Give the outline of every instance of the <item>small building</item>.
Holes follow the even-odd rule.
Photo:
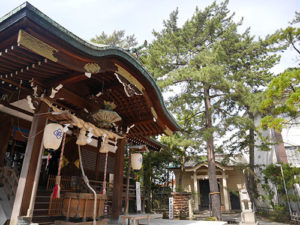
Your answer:
[[[204,159],[203,161],[187,161],[184,166],[184,170],[183,174],[178,166],[170,169],[175,173],[176,185],[176,191],[181,192],[188,192],[192,193],[193,205],[194,211],[209,209],[210,199],[209,201],[210,192],[209,188],[208,171],[208,167],[207,163]],[[245,187],[244,176],[243,174],[242,163],[248,162],[243,158],[238,156],[230,158],[226,164],[222,163],[223,156],[217,155],[216,158],[216,169],[217,181],[219,185],[219,189],[221,196],[221,206],[223,211],[240,210],[239,190]],[[180,187],[180,179],[182,179],[182,184]]]

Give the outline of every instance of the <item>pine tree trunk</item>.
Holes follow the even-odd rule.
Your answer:
[[[208,168],[208,172],[209,182],[210,192],[212,211],[212,216],[217,218],[217,220],[221,220],[221,209],[220,194],[217,181],[216,173],[215,156],[213,138],[213,133],[211,133],[206,141],[207,145],[207,150]],[[212,110],[210,98],[209,93],[209,89],[204,87],[205,114],[206,120],[206,129],[209,129],[208,130],[212,128]]]
[[[185,169],[185,157],[186,159],[185,155],[186,149],[184,149],[184,155],[182,156],[181,167],[179,177],[178,187],[177,188],[179,192],[183,192],[182,180]]]
[[[255,142],[254,123],[254,116],[253,114],[249,112],[248,114],[250,119],[253,121],[253,126],[250,127],[249,132],[249,167],[250,165],[248,176],[248,180],[249,188],[248,186],[249,196],[250,198],[253,204],[254,204],[255,183],[254,174],[254,154]]]

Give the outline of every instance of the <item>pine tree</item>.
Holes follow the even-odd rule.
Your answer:
[[[216,177],[215,152],[228,152],[222,144],[216,145],[214,140],[223,138],[236,128],[241,128],[235,135],[242,138],[234,141],[235,150],[250,148],[250,161],[253,166],[254,138],[255,131],[254,118],[261,98],[261,94],[267,82],[269,82],[272,76],[268,71],[276,62],[278,58],[272,55],[268,55],[268,43],[261,40],[255,41],[248,28],[244,33],[238,33],[237,28],[242,24],[233,21],[233,16],[227,8],[228,0],[219,4],[213,3],[202,11],[197,8],[191,19],[185,22],[181,28],[177,25],[178,9],[171,13],[169,19],[165,21],[163,30],[159,32],[154,32],[155,40],[149,45],[148,54],[143,60],[164,92],[172,92],[173,96],[169,98],[168,107],[180,121],[184,131],[181,136],[171,138],[173,142],[180,146],[180,141],[185,140],[181,146],[182,150],[186,150],[186,144],[190,141],[191,148],[205,150],[207,155],[209,174],[209,181],[213,215],[220,220],[220,197]],[[241,116],[241,111],[245,112],[247,117]]]
[[[261,124],[264,128],[272,128],[279,132],[280,132],[283,127],[295,123],[299,117],[300,107],[300,78],[299,59],[298,64],[296,68],[288,68],[287,70],[275,77],[269,85],[266,91],[266,100],[262,102],[261,106],[261,110],[267,115],[262,119]],[[268,41],[272,46],[272,50],[277,52],[286,50],[290,45],[297,52],[299,58],[300,52],[300,29],[295,26],[288,26],[287,28],[276,31],[274,34],[268,36]],[[291,23],[291,25],[300,24],[300,13],[296,12],[295,19]]]
[[[143,60],[146,64],[160,85],[165,91],[173,87],[180,86],[180,91],[174,97],[169,100],[171,104],[170,109],[178,115],[180,115],[180,110],[184,108],[183,114],[187,119],[190,115],[196,122],[193,127],[193,139],[198,140],[199,146],[204,142],[206,146],[209,174],[209,182],[213,216],[220,220],[221,218],[220,193],[218,187],[216,176],[215,153],[216,148],[214,142],[214,138],[223,136],[224,132],[223,119],[231,114],[227,112],[233,107],[228,96],[232,87],[232,83],[227,78],[233,75],[227,70],[226,61],[233,53],[228,50],[239,38],[237,31],[237,24],[232,21],[233,14],[231,14],[227,8],[228,0],[218,5],[214,3],[206,8],[202,11],[197,8],[193,17],[189,20],[181,27],[177,26],[178,9],[171,13],[169,20],[164,21],[164,29],[160,32],[154,32],[155,38],[154,42],[149,45],[148,54]]]
[[[132,35],[125,36],[125,31],[123,30],[116,30],[110,35],[109,35],[104,32],[103,31],[100,35],[96,35],[96,37],[91,39],[92,42],[100,44],[109,45],[115,46],[127,49],[134,47],[136,47],[138,43],[134,34]]]
[[[255,41],[253,36],[251,36],[248,28],[242,35],[237,45],[232,46],[231,51],[235,51],[237,53],[230,58],[228,63],[229,69],[233,74],[232,78],[234,83],[233,93],[231,93],[231,97],[239,112],[236,116],[228,118],[227,123],[232,125],[236,131],[234,135],[231,136],[230,143],[230,148],[236,152],[240,152],[247,149],[249,152],[249,166],[246,171],[246,183],[252,202],[254,202],[255,196],[254,169],[254,154],[255,142],[260,136],[259,130],[255,125],[255,116],[260,115],[259,108],[261,103],[265,97],[264,90],[273,77],[273,74],[269,71],[278,61],[280,57],[270,53],[268,41],[259,39],[260,40]],[[255,147],[262,148],[267,148],[263,141],[262,145]]]

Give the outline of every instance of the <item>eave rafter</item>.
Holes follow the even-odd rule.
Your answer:
[[[105,93],[109,93],[110,99],[114,100],[118,106],[115,110],[120,114],[128,116],[125,122],[122,121],[121,126],[129,126],[131,122],[136,122],[136,127],[130,132],[145,136],[160,132],[166,128],[166,122],[158,116],[153,103],[153,93],[145,90],[150,87],[144,86],[146,81],[140,71],[121,57],[107,54],[101,55],[95,57],[91,55],[79,54],[78,49],[72,48],[67,49],[63,46],[61,40],[57,41],[55,35],[48,33],[51,37],[46,39],[40,28],[36,29],[31,25],[24,30],[19,30],[17,40],[17,42],[3,50],[0,54],[0,61],[3,64],[1,72],[5,73],[0,79],[2,81],[17,88],[21,88],[21,96],[33,93],[32,89],[33,87],[31,79],[33,73],[35,75],[34,84],[38,86],[48,97],[51,89],[61,84],[65,87],[59,91],[51,101],[57,105],[66,106],[73,106],[73,110],[80,109],[85,109],[89,112],[95,112],[100,106],[94,103],[110,100]],[[125,87],[120,80],[121,84],[116,79],[115,74],[120,75],[136,88],[137,93],[141,95],[126,96]],[[91,93],[81,94],[80,90],[68,89],[68,85],[81,83],[82,82],[90,86]],[[103,94],[95,99],[96,91],[95,84],[91,83],[92,79],[97,80]],[[146,121],[142,122],[137,120],[140,115],[149,117]],[[101,89],[101,82],[104,82],[107,86]],[[138,106],[139,112],[135,112]],[[89,80],[89,76],[93,77]]]
[[[101,59],[88,62],[72,57],[64,52],[58,49],[53,47],[49,44],[43,42],[37,38],[20,29],[18,37],[18,44],[25,48],[26,48],[55,62],[75,71],[85,73],[93,73],[97,78],[97,74],[103,73],[108,71],[117,73],[122,76],[126,79],[134,84],[143,94],[144,99],[146,103],[147,107],[151,108],[151,111],[155,119],[164,129],[165,133],[172,134],[172,132],[165,126],[163,121],[158,117],[151,100],[147,93],[146,94],[145,89],[143,86],[136,78],[131,75],[130,71],[123,63],[116,60],[105,60]],[[42,50],[40,46],[43,46]],[[35,44],[38,43],[38,45]]]

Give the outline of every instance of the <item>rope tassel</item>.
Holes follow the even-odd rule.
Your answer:
[[[61,190],[60,185],[61,176],[56,176],[56,184],[51,195],[52,200],[53,199],[60,198],[60,188]]]
[[[58,171],[56,178],[56,182],[55,186],[51,195],[51,199],[61,198],[60,197],[60,193],[61,187],[60,189],[61,178],[60,173],[61,175],[61,170],[63,158],[65,144],[66,136],[66,132],[65,132],[63,137],[63,141],[61,151],[59,164]]]

